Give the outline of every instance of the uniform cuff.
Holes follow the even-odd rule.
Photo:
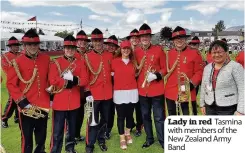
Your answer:
[[[67,82],[66,89],[71,89],[73,86],[73,81],[69,80]]]
[[[155,73],[154,73],[157,77],[156,81],[158,81],[158,82],[162,80],[162,77],[161,73],[157,72]]]
[[[79,81],[79,78],[77,76],[73,76],[73,84],[74,86],[78,85]]]
[[[92,95],[90,91],[87,91],[84,93],[85,97],[91,96]]]
[[[26,98],[24,99],[20,101],[19,101],[17,105],[22,109],[24,109],[26,105],[27,107],[27,105],[31,103],[26,99],[28,98]]]

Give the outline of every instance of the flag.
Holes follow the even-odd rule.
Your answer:
[[[31,18],[27,21],[36,21],[36,16]]]

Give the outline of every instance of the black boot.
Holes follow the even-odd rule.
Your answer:
[[[2,127],[4,128],[8,128],[8,122],[6,121],[2,121]]]
[[[151,146],[154,142],[155,141],[150,142],[146,141],[142,146],[142,148],[147,148]]]
[[[86,153],[93,153],[94,147],[90,147],[86,146]]]
[[[106,143],[100,143],[99,145],[100,149],[104,152],[105,150],[106,152],[108,148],[107,147],[105,144]]]

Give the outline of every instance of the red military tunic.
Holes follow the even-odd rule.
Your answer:
[[[78,51],[76,51],[74,55],[76,59],[80,60],[83,59],[84,53],[82,53]],[[82,49],[81,48],[81,50],[82,50]]]
[[[11,96],[17,104],[23,99],[26,97],[30,104],[35,105],[39,107],[46,108],[50,108],[50,99],[49,95],[45,89],[48,87],[48,74],[50,61],[50,57],[42,53],[39,53],[36,59],[32,58],[27,55],[23,54],[18,57],[13,61],[16,61],[16,64],[18,67],[21,77],[26,81],[30,80],[33,76],[34,68],[37,68],[37,72],[33,82],[29,90],[25,93],[23,93],[27,85],[23,82],[22,82],[17,74],[16,70],[14,66],[9,69],[7,75],[8,75],[7,80],[7,87]]]
[[[244,62],[244,51],[240,51],[237,56],[236,58],[236,62],[240,63],[245,69]]]
[[[112,72],[114,72],[114,90],[126,90],[137,89],[137,84],[135,76],[135,68],[133,62],[130,60],[128,64],[126,64],[123,62],[121,57],[119,57],[114,59],[113,58],[112,65]]]
[[[162,95],[164,94],[164,84],[163,80],[157,81],[156,80],[152,81],[149,85],[144,88],[141,87],[143,82],[145,78],[145,75],[148,69],[148,67],[152,66],[152,70],[155,70],[155,72],[159,72],[163,76],[165,75],[167,71],[166,68],[166,62],[165,64],[166,59],[165,55],[160,46],[155,45],[151,45],[148,49],[144,51],[141,47],[137,47],[134,51],[134,54],[138,64],[139,65],[144,56],[146,56],[146,60],[145,61],[142,69],[140,73],[137,81],[138,85],[139,95],[143,96],[152,97]]]
[[[20,55],[22,54],[20,52],[16,52],[16,53],[9,51],[11,52],[8,52],[2,55],[1,58],[1,65],[3,70],[6,75],[8,71],[11,66],[12,66],[11,61]]]
[[[211,53],[208,52],[206,56],[206,59],[207,63],[212,63],[213,61],[211,54]]]
[[[188,47],[187,47],[182,51],[180,53],[178,57],[178,51],[175,50],[177,49],[171,49],[168,53],[168,64],[170,70],[174,65],[175,61],[179,59],[179,61],[172,73],[168,78],[165,87],[165,97],[172,100],[177,100],[178,96],[178,69],[181,74],[181,72],[185,73],[190,80],[193,84],[194,85],[199,85],[202,79],[202,75],[204,66],[201,56],[197,50],[194,50]],[[196,100],[196,91],[193,89],[191,92],[191,100],[194,101]]]
[[[49,74],[49,80],[50,84],[59,89],[64,88],[61,92],[57,93],[55,93],[53,101],[52,108],[55,110],[63,110],[61,111],[68,110],[72,110],[76,109],[80,107],[80,86],[85,86],[88,82],[88,76],[86,68],[83,60],[79,60],[75,59],[73,61],[69,61],[66,57],[63,56],[56,59],[57,64],[54,62],[51,63]],[[69,68],[69,64],[71,68],[75,70],[72,72],[73,76],[77,76],[79,78],[78,80],[79,84],[76,86],[74,86],[70,89],[64,89],[67,84],[67,80],[63,79],[60,73],[63,73],[65,69]],[[59,66],[56,65],[59,65],[60,69],[60,72],[58,67]]]
[[[111,66],[112,58],[113,58],[112,54],[106,51],[104,51],[100,54],[94,51],[90,51],[89,53],[85,54],[85,62],[88,68],[89,76],[89,84],[86,88],[86,90],[90,90],[91,93],[95,101],[96,100],[107,100],[112,98],[112,90],[111,71]],[[92,71],[97,72],[98,72],[100,63],[102,63],[102,68],[100,73],[99,73],[97,78],[95,82],[92,84],[90,84],[95,77],[97,77],[91,71],[89,67],[91,66]],[[87,56],[87,61],[86,59]]]

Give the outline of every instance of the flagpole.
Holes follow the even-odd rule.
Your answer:
[[[36,19],[36,31],[38,34],[37,27],[37,16]]]

